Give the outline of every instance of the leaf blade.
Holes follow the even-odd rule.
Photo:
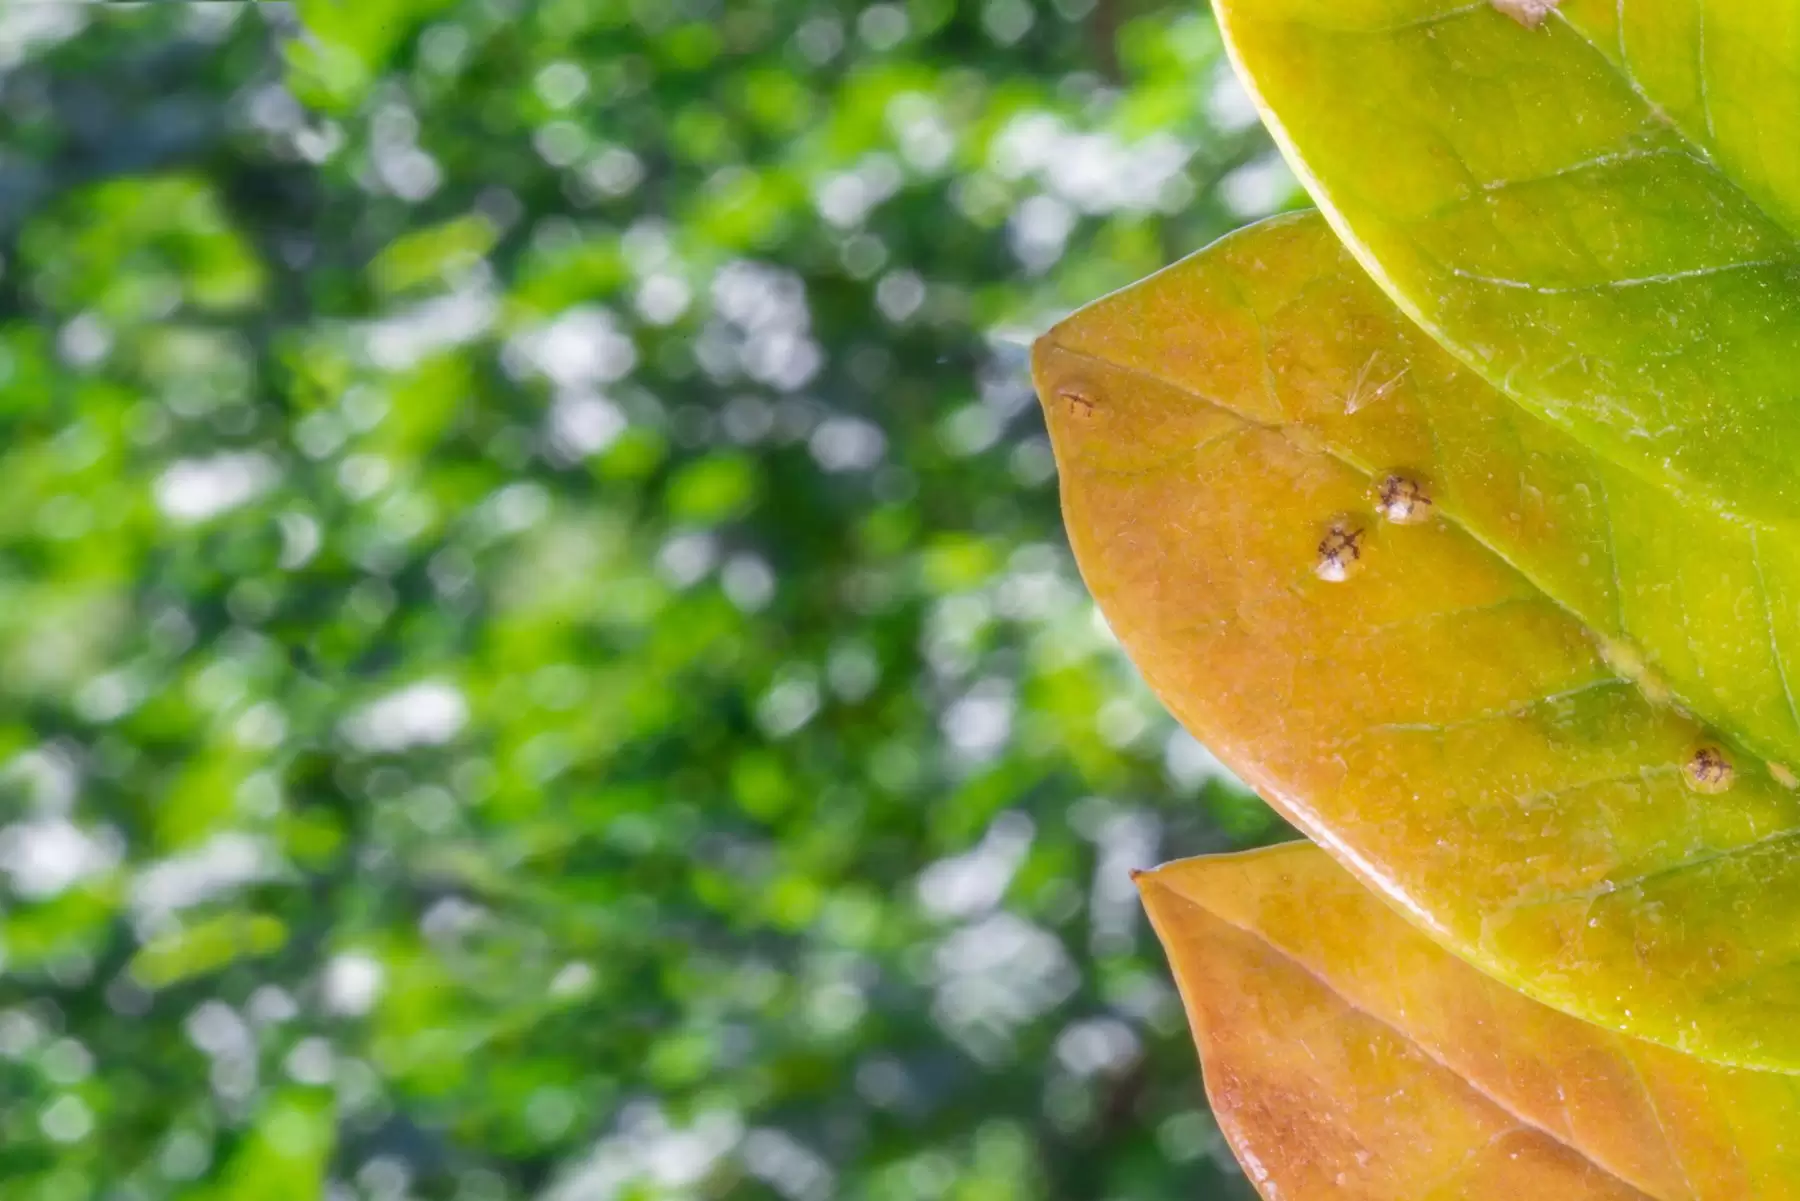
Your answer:
[[[1418,935],[1316,847],[1298,843],[1242,854],[1177,861],[1139,878],[1141,894],[1180,983],[1223,1127],[1251,1163],[1271,1172],[1269,1196],[1357,1196],[1368,1174],[1368,1196],[1424,1196],[1416,1178],[1436,1174],[1414,1153],[1435,1148],[1436,1136],[1406,1113],[1400,1132],[1384,1102],[1397,1077],[1439,1089],[1440,1103],[1459,1113],[1456,1094],[1437,1073],[1456,1081],[1542,1148],[1570,1152],[1626,1195],[1690,1201],[1757,1196],[1773,1201],[1800,1195],[1800,1160],[1782,1133],[1800,1110],[1791,1076],[1719,1067],[1569,1018],[1505,989]],[[1284,1157],[1292,1140],[1259,1138],[1285,1095],[1306,1088],[1312,1117],[1364,1138],[1387,1162],[1335,1164],[1350,1180],[1311,1190]],[[1245,1070],[1221,1062],[1255,1049],[1251,1033],[1276,1045],[1263,1053],[1282,1067],[1260,1101],[1245,1089],[1213,1088],[1211,1077],[1236,1078]],[[1364,1041],[1377,1066],[1335,1076],[1331,1041]],[[1445,1195],[1502,1196],[1499,1189]]]
[[[1259,262],[1256,280],[1186,262],[1083,310],[1084,337],[1101,338],[1104,360],[1199,393],[1228,395],[1222,406],[1258,422],[1305,426],[1337,457],[1366,474],[1423,472],[1440,508],[1604,639],[1616,666],[1653,692],[1671,691],[1681,704],[1776,764],[1800,763],[1800,716],[1790,664],[1800,664],[1800,543],[1704,509],[1698,511],[1587,450],[1580,442],[1524,412],[1457,363],[1393,309],[1338,246],[1316,214],[1265,222],[1253,253],[1237,255],[1235,263]],[[1301,303],[1363,347],[1355,355],[1319,344],[1281,315]],[[1235,320],[1214,304],[1197,317],[1189,293],[1199,287],[1233,298],[1241,312]],[[1225,344],[1258,345],[1262,358],[1209,352]],[[1185,315],[1179,326],[1158,315],[1174,309]],[[1258,306],[1277,316],[1259,325]]]
[[[1756,1066],[1800,1067],[1800,1036],[1785,1019],[1799,945],[1800,871],[1788,850],[1800,828],[1800,803],[1771,768],[1738,754],[1731,788],[1717,795],[1690,790],[1683,779],[1708,730],[1670,708],[1604,623],[1623,581],[1651,588],[1679,547],[1642,550],[1642,570],[1580,555],[1600,520],[1578,521],[1538,467],[1561,454],[1573,473],[1582,452],[1563,436],[1521,421],[1513,431],[1520,450],[1495,449],[1489,417],[1510,407],[1405,323],[1336,248],[1315,215],[1265,222],[1076,315],[1041,340],[1033,362],[1062,476],[1066,525],[1084,575],[1114,630],[1172,712],[1280,810],[1457,952],[1549,1005],[1704,1056]],[[1369,493],[1381,470],[1408,462],[1439,473],[1442,521],[1379,526]],[[1369,558],[1352,580],[1330,584],[1314,574],[1321,529],[1344,513],[1364,523]],[[1365,404],[1343,403],[1358,380],[1399,381]],[[1535,477],[1542,503],[1528,521],[1510,518]],[[1518,493],[1495,496],[1489,480],[1518,476]],[[1666,521],[1633,510],[1647,538]],[[1598,641],[1572,614],[1600,614]]]
[[[1698,0],[1639,0],[1622,7],[1613,0],[1567,0],[1557,12],[1693,143],[1703,149],[1760,208],[1789,231],[1800,230],[1800,158],[1790,151],[1794,130],[1786,115],[1800,110],[1800,74],[1792,68],[1800,42],[1800,10],[1788,4],[1735,5]]]
[[[1800,387],[1793,348],[1800,340],[1800,267],[1792,235],[1632,85],[1613,60],[1562,20],[1529,31],[1482,4],[1381,0],[1349,10],[1317,0],[1221,5],[1226,44],[1277,139],[1338,231],[1401,307],[1487,380],[1655,487],[1689,494],[1742,517],[1785,523],[1800,515],[1800,483],[1787,468],[1800,444],[1800,411],[1788,401]]]

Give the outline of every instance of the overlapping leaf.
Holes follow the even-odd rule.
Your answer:
[[[1711,567],[1742,530],[1646,486],[1564,433],[1517,410],[1405,321],[1338,247],[1316,215],[1267,222],[1074,316],[1040,342],[1034,365],[1058,456],[1069,534],[1090,587],[1128,650],[1174,713],[1291,818],[1463,956],[1553,1006],[1695,1053],[1744,1065],[1800,1068],[1800,858],[1800,805],[1786,767],[1769,767],[1668,704],[1618,637],[1617,607],[1660,604],[1761,623],[1787,610],[1752,591],[1721,589]],[[1736,644],[1737,688],[1749,688],[1772,634],[1759,623]],[[1384,483],[1418,490],[1405,523],[1378,516]],[[1709,548],[1691,571],[1681,561],[1690,537]],[[1770,590],[1793,585],[1757,554]]]
[[[1227,0],[1218,10],[1234,56],[1275,131],[1333,222],[1399,303],[1492,382],[1633,471],[1702,505],[1772,524],[1800,518],[1800,404],[1800,266],[1793,235],[1800,225],[1792,96],[1795,6],[1574,1],[1535,30],[1464,0]]]
[[[1566,1017],[1496,984],[1414,932],[1316,847],[1291,844],[1251,854],[1179,861],[1139,878],[1144,901],[1174,966],[1201,1052],[1216,1116],[1249,1172],[1270,1198],[1380,1201],[1533,1197],[1726,1201],[1800,1198],[1800,1146],[1788,1133],[1800,1118],[1800,1082],[1788,1075],[1718,1067]]]

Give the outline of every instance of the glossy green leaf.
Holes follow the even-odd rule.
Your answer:
[[[1405,310],[1495,385],[1645,480],[1688,500],[1778,528],[1800,515],[1800,354],[1800,261],[1795,252],[1794,126],[1778,99],[1793,88],[1791,68],[1778,65],[1795,14],[1791,5],[1737,6],[1761,15],[1723,14],[1723,4],[1628,6],[1622,41],[1615,10],[1579,3],[1532,29],[1483,4],[1443,0],[1372,0],[1352,6],[1321,0],[1259,0],[1219,6],[1229,47],[1274,132],[1338,231]],[[1714,100],[1708,89],[1760,44],[1771,61],[1743,73]]]
[[[1800,8],[1790,3],[1723,3],[1718,0],[1635,0],[1627,6],[1612,0],[1568,0],[1558,12],[1691,142],[1701,148],[1733,182],[1788,231],[1800,232],[1800,153],[1795,144],[1795,114],[1800,112]]]
[[[1553,428],[1520,413],[1404,320],[1334,242],[1316,215],[1268,221],[1076,315],[1041,340],[1034,362],[1062,477],[1065,518],[1084,576],[1119,638],[1173,712],[1272,803],[1454,950],[1549,1005],[1701,1055],[1749,1065],[1800,1067],[1800,1029],[1790,1020],[1800,976],[1800,801],[1787,768],[1768,765],[1672,705],[1607,619],[1619,604],[1685,603],[1749,622],[1737,651],[1744,666],[1769,650],[1764,597],[1751,587],[1722,588],[1713,563],[1683,569],[1684,533],[1724,544],[1728,533],[1651,489],[1607,495],[1623,474]]]
[[[1140,892],[1180,985],[1222,1131],[1265,1196],[1289,1201],[1547,1197],[1653,1197],[1663,1201],[1778,1201],[1800,1197],[1800,1147],[1789,1134],[1800,1113],[1800,1081],[1789,1075],[1722,1067],[1596,1027],[1538,1005],[1475,971],[1413,931],[1315,846],[1295,843],[1256,852],[1176,861],[1139,877]]]

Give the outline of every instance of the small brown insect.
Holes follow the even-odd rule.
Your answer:
[[[1376,488],[1376,508],[1384,518],[1397,524],[1416,524],[1429,520],[1434,503],[1423,481],[1415,477],[1394,473],[1382,479]]]
[[[1070,415],[1085,418],[1092,414],[1094,407],[1094,402],[1082,392],[1071,388],[1062,390],[1060,394],[1063,400],[1067,403]]]
[[[1355,571],[1362,557],[1366,531],[1348,518],[1338,518],[1330,524],[1317,546],[1317,558],[1314,568],[1315,573],[1320,579],[1330,582],[1343,582]]]
[[[1734,781],[1735,770],[1729,758],[1723,749],[1713,745],[1702,745],[1694,750],[1683,769],[1683,780],[1692,791],[1704,794],[1722,793],[1731,787]]]

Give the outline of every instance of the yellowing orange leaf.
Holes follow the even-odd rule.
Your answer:
[[[1689,596],[1663,612],[1737,623],[1731,644],[1764,646],[1790,605],[1762,605],[1792,583],[1771,571],[1762,591],[1718,586],[1732,530],[1658,492],[1626,492],[1579,443],[1513,406],[1409,324],[1311,215],[1264,223],[1073,316],[1039,342],[1033,367],[1056,449],[1068,532],[1086,581],[1122,642],[1174,715],[1298,825],[1459,955],[1553,1007],[1696,1054],[1743,1066],[1800,1069],[1800,811],[1788,769],[1770,766],[1676,708],[1619,631],[1617,607]],[[1727,656],[1682,678],[1713,683],[1720,711],[1736,711]]]
[[[1249,1173],[1270,1201],[1390,1201],[1656,1198],[1660,1201],[1789,1201],[1800,1193],[1800,1082],[1791,1076],[1715,1066],[1563,1016],[1492,981],[1415,932],[1320,850],[1305,843],[1256,852],[1175,862],[1139,878],[1143,899],[1172,962],[1201,1053],[1215,1116]]]

